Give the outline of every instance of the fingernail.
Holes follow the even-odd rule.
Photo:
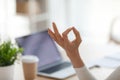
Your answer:
[[[74,25],[73,28],[75,28]]]

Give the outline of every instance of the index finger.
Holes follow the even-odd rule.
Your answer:
[[[72,29],[73,28],[69,28],[61,34],[65,37],[68,35],[68,34]]]
[[[67,37],[68,33],[72,30],[72,28],[68,28],[67,30],[62,33],[62,35],[64,38],[64,39],[68,41],[68,35]]]
[[[76,37],[76,39],[79,39],[77,40],[81,39],[80,35],[78,31],[75,27],[73,27],[73,31]]]

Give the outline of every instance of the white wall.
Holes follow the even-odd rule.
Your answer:
[[[5,26],[4,28],[6,21],[5,23],[6,15],[7,15],[6,12],[6,1],[4,0],[0,0],[0,35],[2,33],[6,33],[4,32],[5,28]]]
[[[52,22],[55,22],[59,28],[60,32],[63,32],[65,30],[66,26],[66,2],[65,4],[66,0],[49,0],[50,5],[49,3],[49,5],[50,9],[49,7],[50,11],[49,9],[50,15],[50,24],[51,22],[50,28],[52,26]]]
[[[88,41],[90,41],[98,43],[106,43],[108,40],[109,35],[109,31],[111,24],[112,19],[117,16],[120,16],[120,0],[48,0],[49,4],[50,20],[51,18],[50,23],[54,22],[52,21],[56,22],[57,25],[60,31],[61,32],[62,32],[67,28],[71,26],[75,26],[80,32],[82,36],[82,38]],[[0,33],[5,33],[7,29],[7,32],[10,33],[14,31],[9,31],[11,27],[7,26],[12,23],[9,23],[6,26],[6,20],[11,20],[11,19],[15,14],[15,0],[0,0]],[[11,29],[16,29],[16,27],[12,27]],[[14,20],[12,19],[13,20],[12,22],[14,23]],[[14,34],[13,32],[12,34]]]
[[[27,21],[24,17],[16,16],[16,0],[0,0],[0,34],[2,38],[5,38],[6,36],[12,38],[16,38],[14,37],[20,36],[24,34],[29,33],[28,28],[28,19]]]
[[[8,21],[11,17],[12,19],[14,15],[15,17],[16,11],[15,7],[16,9],[15,5],[16,7],[15,2],[15,0],[0,0],[0,35],[2,36],[6,35],[8,30],[7,27],[9,27],[8,22]]]
[[[86,37],[87,37],[87,40],[89,40],[93,42],[95,42],[99,44],[103,43],[107,43],[108,41],[109,36],[109,32],[111,24],[112,19],[117,16],[120,16],[120,0],[70,0],[69,8],[69,12],[66,14],[69,14],[68,25],[75,25],[79,31],[80,31],[83,38]]]

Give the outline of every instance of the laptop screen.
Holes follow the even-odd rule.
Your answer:
[[[42,31],[44,32],[39,32],[29,35],[17,38],[16,37],[16,41],[19,47],[22,47],[24,49],[23,54],[24,55],[34,55],[38,57],[39,59],[38,68],[42,67],[49,64],[53,63],[62,59],[62,58],[54,42],[50,37],[47,31]]]

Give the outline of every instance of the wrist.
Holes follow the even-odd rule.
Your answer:
[[[79,68],[84,66],[84,64],[81,58],[79,57],[75,57],[74,59],[72,58],[73,59],[70,58],[71,63],[72,63],[74,68]]]
[[[79,51],[77,50],[73,52],[72,53],[67,51],[66,51],[69,58],[72,63],[74,68],[79,68],[84,66],[84,64],[79,54]]]
[[[74,59],[74,57],[79,56],[79,50],[77,49],[75,50],[65,50],[67,54],[67,55],[70,59]]]

